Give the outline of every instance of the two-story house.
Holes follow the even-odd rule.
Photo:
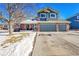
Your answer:
[[[48,23],[44,23],[40,24],[40,31],[66,31],[67,28],[69,28],[69,23],[68,21],[64,21],[60,20],[58,16],[59,16],[59,11],[56,10],[51,8],[46,8],[39,10],[37,14],[38,18],[39,16],[40,21],[44,22],[43,21]],[[66,25],[67,23],[68,25],[68,26]]]
[[[21,27],[22,30],[24,27],[24,30],[27,30],[28,27],[27,26],[28,24],[30,29],[31,27],[33,31],[47,31],[45,32],[50,31],[68,31],[69,30],[69,26],[70,22],[68,21],[63,21],[58,19],[58,16],[59,12],[53,9],[49,8],[44,8],[46,9],[42,9],[37,12],[37,18],[34,20],[28,21],[30,22],[26,21],[21,22],[21,25],[24,25],[22,26]]]

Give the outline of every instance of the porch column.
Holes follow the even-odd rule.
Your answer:
[[[29,29],[32,30],[32,24],[29,24]]]
[[[26,30],[26,24],[22,24],[24,25],[22,29],[25,30]]]
[[[37,28],[38,33],[40,30],[40,23],[38,23],[36,24]]]
[[[60,24],[56,23],[56,31],[59,32],[59,25]]]
[[[69,25],[67,22],[66,27],[66,31],[69,31],[70,26]]]

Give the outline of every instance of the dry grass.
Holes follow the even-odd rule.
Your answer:
[[[12,43],[20,42],[23,38],[24,37],[29,36],[29,34],[27,33],[20,33],[20,35],[19,36],[15,35],[12,35],[8,37],[9,38],[5,40],[5,41],[0,45],[4,48],[9,46],[4,46],[9,43],[14,44]]]

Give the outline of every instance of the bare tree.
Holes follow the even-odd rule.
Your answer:
[[[36,14],[35,14],[37,9],[36,6],[36,4],[32,3],[27,3],[29,4],[25,4],[25,8],[24,12],[26,12],[27,19],[33,18]]]
[[[5,6],[7,6],[7,8],[9,15],[8,26],[9,24],[9,33],[11,36],[12,32],[12,16],[15,11],[17,8],[16,4],[9,4],[9,3]]]
[[[8,3],[7,5],[6,3],[7,10],[9,14],[9,18],[8,22],[9,28],[9,33],[11,36],[13,29],[12,30],[13,27],[13,23],[17,20],[18,23],[20,21],[17,19],[21,19],[22,14],[21,16],[22,13],[17,14],[19,11],[18,10],[22,11],[21,10],[23,9],[24,5],[22,4],[12,3]],[[16,17],[13,15],[18,15]],[[19,16],[19,17],[18,18],[18,16]]]
[[[7,10],[9,14],[8,26],[9,25],[9,34],[11,35],[12,34],[12,23],[17,22],[20,23],[22,20],[26,19],[26,16],[28,17],[32,17],[33,16],[33,13],[35,11],[35,4],[10,3],[6,4]],[[24,9],[27,9],[24,11]],[[30,10],[30,9],[32,9]],[[25,15],[27,15],[25,16]],[[33,10],[33,11],[32,11]]]

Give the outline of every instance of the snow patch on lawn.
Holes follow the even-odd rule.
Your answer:
[[[29,36],[23,37],[24,38],[20,41],[15,43],[9,43],[7,44],[8,46],[4,48],[1,46],[0,47],[0,55],[3,56],[27,56],[31,53],[33,46],[34,38],[36,34],[35,32],[29,32]],[[1,36],[0,34],[0,44],[4,43],[4,42],[7,38],[7,36]],[[17,35],[18,35],[18,34],[17,33]]]

